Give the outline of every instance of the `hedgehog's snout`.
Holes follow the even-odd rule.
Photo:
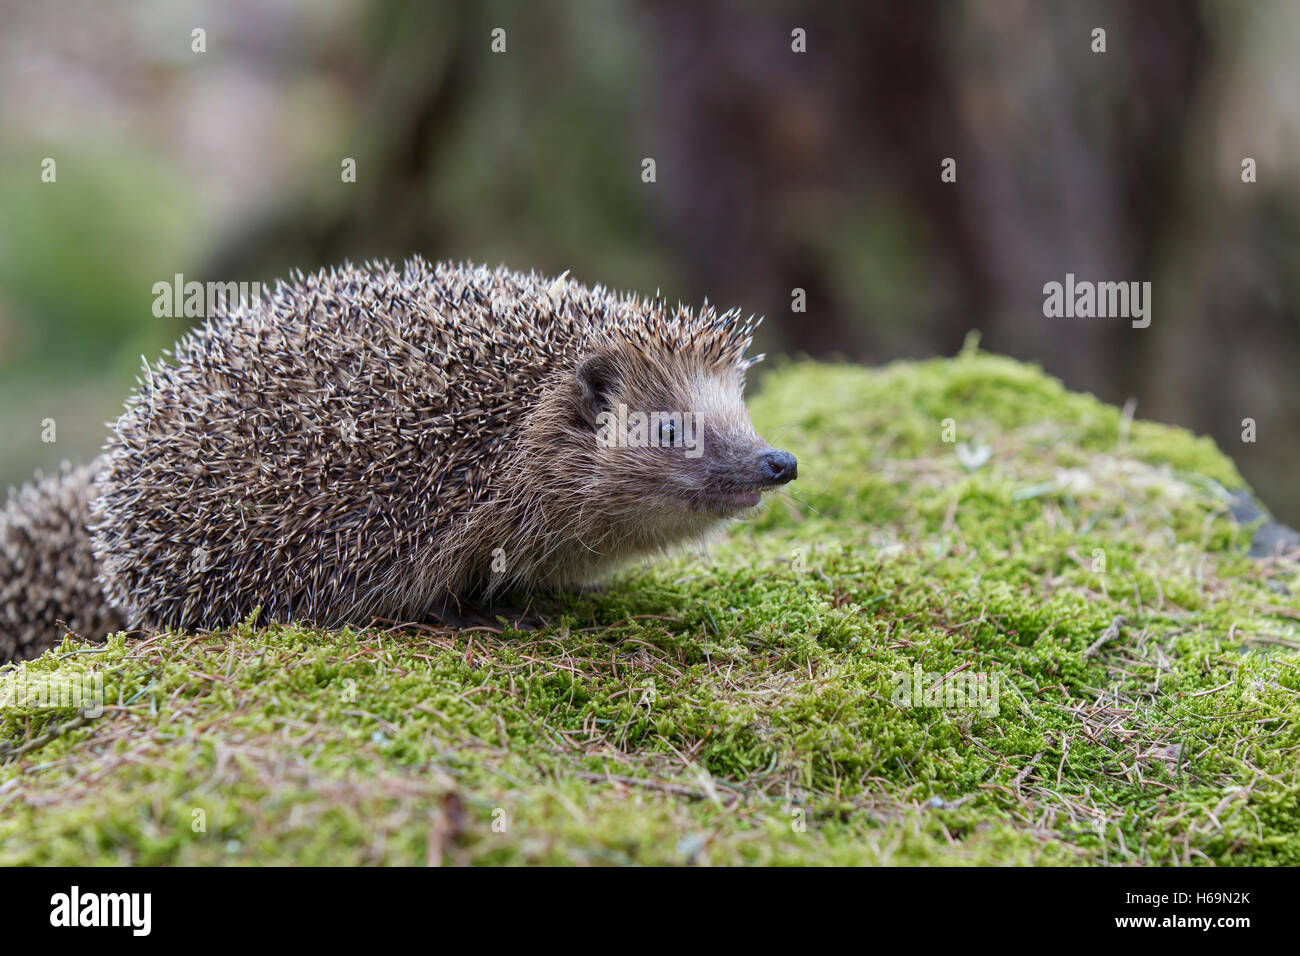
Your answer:
[[[760,454],[758,469],[760,483],[764,486],[773,486],[787,483],[797,477],[797,461],[794,455],[786,451],[774,449],[768,449]]]

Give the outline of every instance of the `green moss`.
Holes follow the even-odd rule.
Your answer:
[[[544,630],[319,631],[245,623],[217,636],[172,635],[92,649],[71,641],[28,665],[0,671],[0,740],[27,749],[0,765],[0,863],[715,863],[1300,863],[1299,575],[1295,565],[1246,559],[1250,531],[1228,519],[1224,490],[1244,483],[1208,440],[1124,416],[1026,366],[969,349],[958,358],[869,369],[801,362],[775,368],[750,406],[761,432],[799,455],[801,479],[709,551],[622,574],[605,593],[558,601]],[[915,696],[905,677],[979,674],[998,690],[972,708]],[[75,708],[32,699],[35,686],[90,682],[102,685],[104,715],[78,725]]]

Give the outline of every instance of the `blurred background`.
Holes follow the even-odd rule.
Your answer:
[[[695,303],[702,299],[766,315],[763,349],[872,362],[956,352],[969,329],[982,330],[982,347],[1040,363],[1072,388],[1214,437],[1281,520],[1300,523],[1300,485],[1294,479],[1300,422],[1300,3],[1169,0],[803,3],[646,0],[446,3],[411,0],[60,0],[0,0],[0,486],[25,480],[34,468],[92,457],[142,363],[175,340],[189,319],[154,317],[154,284],[181,272],[188,281],[271,281],[293,268],[412,254],[535,269]],[[1139,330],[1123,319],[1045,319],[1042,286],[1070,272],[1080,279],[1153,282],[1152,325]],[[957,159],[957,183],[940,182],[943,158]],[[340,181],[343,158],[356,159],[357,182]],[[43,158],[56,159],[57,182],[41,182]],[[1242,183],[1242,160],[1256,160],[1258,182]],[[656,183],[642,182],[642,158],[656,159]],[[193,28],[206,30],[206,53],[191,52]],[[807,313],[792,313],[793,289],[806,290]],[[1106,53],[1092,53],[1094,27],[1106,29]],[[793,29],[806,30],[806,54],[791,51]],[[1257,442],[1242,442],[1242,419],[1256,421]],[[492,52],[493,29],[505,30],[505,53]],[[45,420],[55,420],[57,441],[41,442]]]

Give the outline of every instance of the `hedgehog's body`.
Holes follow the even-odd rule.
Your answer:
[[[60,633],[60,622],[79,634],[103,635],[123,626],[119,617],[104,600],[96,581],[89,535],[86,529],[95,465],[70,468],[65,463],[59,475],[41,477],[11,495],[0,513],[0,662],[32,656],[51,644]]]
[[[214,627],[232,624],[259,607],[269,620],[365,624],[374,616],[417,620],[452,595],[587,583],[620,562],[704,535],[725,517],[757,502],[759,490],[794,477],[793,457],[770,449],[755,435],[741,398],[751,326],[733,316],[677,310],[560,280],[413,261],[400,272],[386,265],[331,270],[279,287],[269,299],[213,319],[179,343],[170,359],[151,368],[117,425],[96,483],[94,546],[104,593],[131,626]],[[617,447],[603,430],[618,409],[695,415],[701,455],[680,447]],[[668,439],[687,423],[678,414],[658,434]]]

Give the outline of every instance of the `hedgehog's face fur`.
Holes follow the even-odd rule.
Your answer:
[[[758,505],[762,491],[789,481],[797,475],[794,456],[772,448],[755,432],[743,400],[743,367],[737,364],[711,365],[691,355],[657,356],[652,362],[631,349],[621,353],[587,355],[575,371],[570,399],[573,404],[574,439],[580,446],[579,456],[588,462],[591,493],[603,496],[611,519],[635,522],[639,516],[656,523],[674,522],[687,532]]]
[[[556,368],[515,437],[513,465],[499,485],[509,493],[472,532],[480,563],[495,546],[515,556],[508,574],[487,578],[489,591],[514,585],[564,587],[593,582],[621,563],[704,537],[726,519],[756,507],[763,493],[796,477],[795,456],[771,447],[755,432],[744,403],[744,371],[757,360],[744,358],[753,328],[732,313],[667,313],[635,300]]]
[[[544,496],[534,494],[515,502],[516,512],[530,514],[532,528],[544,527],[531,564],[532,577],[561,587],[592,580],[622,561],[656,552],[706,535],[724,519],[757,506],[762,492],[795,478],[795,457],[772,448],[756,433],[745,407],[743,344],[721,352],[715,349],[645,350],[617,340],[589,350],[560,375],[525,428],[520,447],[522,471],[509,483],[516,488],[545,489]]]

